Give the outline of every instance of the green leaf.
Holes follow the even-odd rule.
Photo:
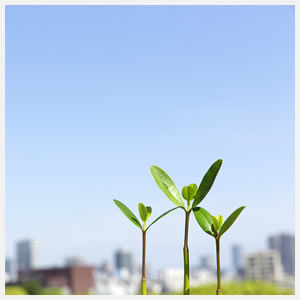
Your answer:
[[[211,216],[213,223],[214,228],[217,233],[219,229],[219,223],[216,217],[212,216]]]
[[[146,222],[147,218],[147,209],[143,203],[139,203],[138,206],[140,216],[143,222]]]
[[[196,194],[197,190],[197,185],[195,184],[190,184],[190,185],[183,187],[182,192],[182,196],[183,194],[184,200],[185,198],[188,202],[192,200]]]
[[[140,223],[137,218],[128,207],[121,202],[117,200],[113,200],[115,203],[127,218],[134,224],[141,229],[142,229],[142,227]]]
[[[184,204],[180,194],[171,178],[167,175],[167,173],[160,168],[156,166],[151,166],[150,168],[152,175],[154,178],[156,182],[159,187],[172,202],[177,206],[183,207],[184,209]]]
[[[146,207],[147,211],[147,215],[146,222],[150,216],[152,212],[152,208],[149,206]]]
[[[205,197],[210,190],[212,186],[222,164],[222,160],[220,159],[215,162],[212,165],[206,173],[203,178],[201,182],[195,197],[195,199],[193,203],[192,208],[196,207]]]
[[[184,186],[182,190],[182,195],[185,200],[190,201],[193,199],[194,195],[194,191],[192,187],[188,186]]]
[[[223,223],[223,217],[221,215],[217,215],[219,216],[216,216],[216,218],[219,224],[218,227],[218,231],[220,229]]]
[[[194,192],[194,196],[193,197],[196,195],[197,191],[197,185],[195,184],[191,184],[188,186],[192,187],[192,188]]]
[[[211,214],[203,208],[201,207],[197,207],[193,209],[194,215],[198,223],[203,230],[204,231],[210,235],[215,237],[216,236],[214,231],[212,229],[213,222]]]
[[[171,212],[179,208],[179,206],[174,208],[170,210],[169,210],[161,215],[156,219],[147,227],[146,231],[155,223],[160,219]]]
[[[235,221],[239,215],[245,207],[246,206],[242,206],[234,211],[226,220],[221,228],[220,232],[219,233],[219,237],[221,237],[231,226]]]

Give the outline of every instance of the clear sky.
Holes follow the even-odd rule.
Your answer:
[[[223,266],[230,266],[230,248],[233,243],[240,243],[246,253],[266,248],[266,239],[269,234],[294,231],[294,6],[20,6],[7,6],[6,11],[6,256],[14,256],[16,240],[29,237],[38,240],[40,266],[60,265],[68,255],[80,255],[92,264],[110,260],[116,247],[123,247],[133,252],[137,263],[141,260],[141,233],[121,213],[111,199],[119,199],[138,214],[137,203],[142,202],[153,207],[152,218],[174,206],[158,188],[148,168],[154,163],[167,171],[179,189],[190,183],[199,183],[210,165],[219,158],[223,158],[223,165],[212,189],[201,204],[215,215],[222,214],[225,218],[236,208],[243,205],[247,207],[231,229],[223,237],[221,242]],[[182,258],[184,215],[180,209],[153,226],[148,234],[147,261],[153,268],[183,266]],[[201,255],[214,254],[214,240],[203,232],[192,218],[189,238],[191,264],[197,264]]]

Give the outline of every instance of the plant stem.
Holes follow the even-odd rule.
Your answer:
[[[144,229],[142,232],[142,240],[143,244],[142,255],[142,272],[141,289],[141,293],[142,295],[146,295],[147,294],[146,283],[146,274],[145,270],[146,264],[145,265],[146,249],[146,232]]]
[[[220,252],[219,237],[217,237],[216,240],[216,248],[217,264],[217,286],[216,295],[222,295],[221,284],[221,280],[220,263]]]
[[[185,226],[184,249],[183,247],[184,257],[184,295],[189,295],[190,293],[189,274],[189,256],[188,241],[188,237],[189,223],[190,211],[186,211]]]

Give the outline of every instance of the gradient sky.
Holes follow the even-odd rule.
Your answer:
[[[16,6],[6,6],[6,256],[13,257],[15,241],[27,237],[36,239],[38,246],[38,258],[41,266],[60,265],[67,256],[80,255],[92,264],[111,259],[116,247],[123,247],[133,252],[137,263],[141,260],[141,238],[139,230],[127,220],[112,202],[113,198],[119,199],[138,214],[137,203],[142,202],[153,207],[152,219],[174,206],[158,188],[148,168],[154,164],[166,170],[180,191],[184,185],[200,182],[205,172],[215,160],[222,158],[224,162],[212,189],[201,204],[213,214],[221,214],[226,217],[239,206],[247,206],[236,223],[221,239],[223,267],[230,266],[230,248],[233,243],[240,243],[246,253],[266,248],[266,239],[269,234],[294,231],[294,6]],[[182,267],[184,215],[180,209],[153,226],[148,235],[147,262],[155,269],[162,267]],[[214,240],[203,232],[192,218],[189,238],[191,264],[197,264],[201,255],[214,254]]]

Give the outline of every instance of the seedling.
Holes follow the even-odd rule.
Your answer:
[[[190,295],[189,272],[189,252],[188,243],[189,221],[190,214],[205,197],[211,188],[222,164],[222,160],[220,159],[213,163],[212,165],[206,173],[202,180],[198,189],[196,184],[192,184],[185,186],[182,190],[182,194],[183,198],[187,201],[187,206],[184,205],[183,201],[179,192],[176,186],[172,180],[165,171],[160,168],[156,166],[151,166],[150,169],[153,176],[156,182],[159,187],[170,200],[178,207],[182,208],[185,212],[185,224],[184,245],[183,249],[184,259],[184,290],[183,295]]]
[[[203,230],[208,234],[214,237],[216,242],[216,246],[217,268],[217,286],[216,295],[222,295],[221,283],[220,260],[220,238],[231,226],[245,207],[246,206],[242,206],[234,211],[226,220],[223,225],[223,217],[219,215],[220,216],[213,216],[207,211],[203,207],[198,207],[194,209],[194,214],[198,223]]]
[[[115,203],[126,217],[135,225],[142,230],[142,271],[141,288],[141,292],[142,296],[147,294],[146,283],[146,233],[149,228],[160,219],[172,211],[178,208],[178,207],[169,210],[161,215],[157,218],[147,227],[146,226],[146,222],[149,218],[152,212],[152,208],[150,206],[146,206],[142,203],[139,203],[138,206],[140,217],[142,221],[142,226],[138,219],[130,209],[125,205],[121,202],[117,200],[113,200]]]

